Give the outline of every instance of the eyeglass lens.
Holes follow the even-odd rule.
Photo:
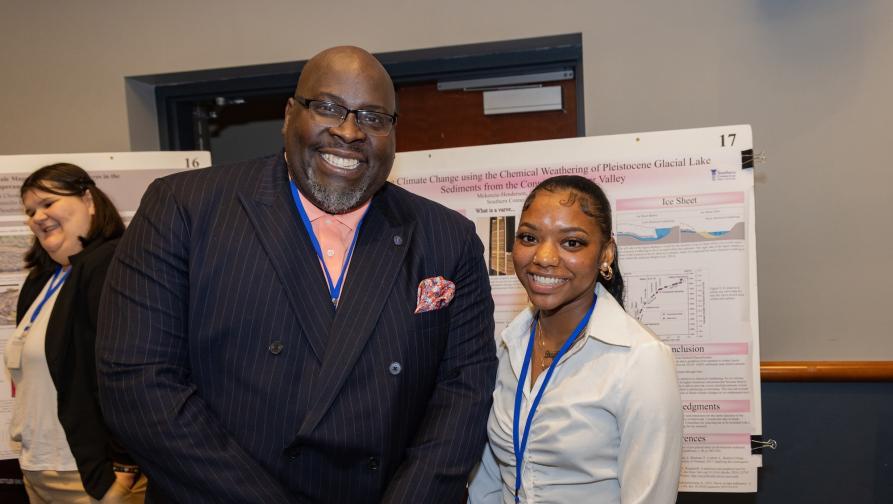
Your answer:
[[[393,123],[393,119],[390,115],[375,112],[359,110],[355,112],[356,123],[361,130],[368,134],[379,136],[388,135],[392,129]],[[346,118],[349,112],[347,108],[331,102],[319,101],[310,101],[309,108],[314,114],[320,124],[335,127],[340,126]]]

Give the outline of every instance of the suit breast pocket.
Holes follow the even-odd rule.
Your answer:
[[[415,314],[413,316],[413,326],[415,331],[433,331],[442,330],[447,331],[449,327],[449,309],[441,309],[432,311]]]

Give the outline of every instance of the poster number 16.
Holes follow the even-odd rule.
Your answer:
[[[736,133],[725,134],[721,135],[721,147],[730,146],[734,146],[735,141],[736,137]]]

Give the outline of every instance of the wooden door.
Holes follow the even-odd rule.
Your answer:
[[[438,91],[435,83],[398,85],[399,111],[397,126],[397,151],[411,151],[574,137],[578,136],[577,121],[576,84],[572,79],[543,85],[561,85],[563,110],[491,115],[484,115],[483,91]]]

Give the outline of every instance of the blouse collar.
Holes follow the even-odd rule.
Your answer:
[[[595,292],[598,297],[595,310],[586,330],[586,334],[590,338],[610,345],[628,347],[632,346],[633,341],[631,337],[632,332],[627,326],[631,321],[622,307],[604,287],[601,283],[597,283]],[[534,319],[535,309],[529,304],[501,333],[501,340],[510,351],[519,349],[523,357],[531,325]]]

